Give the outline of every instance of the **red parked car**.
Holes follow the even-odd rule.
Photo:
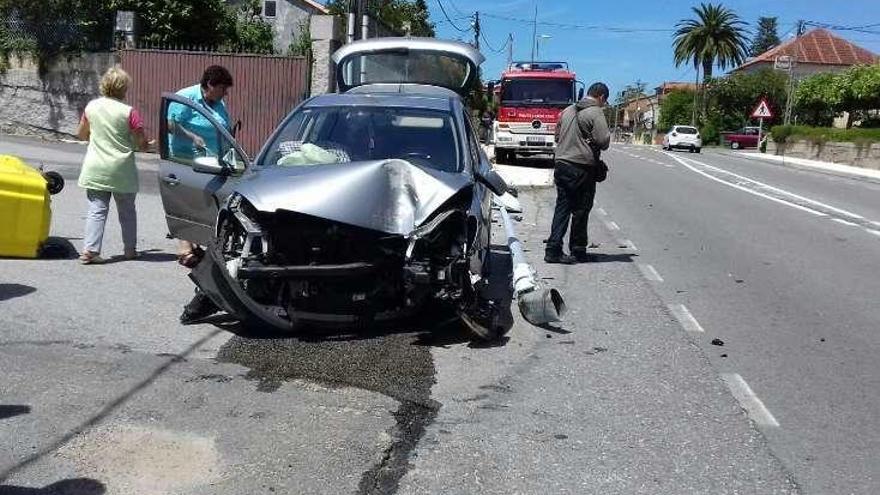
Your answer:
[[[750,148],[754,148],[758,147],[759,127],[746,127],[729,134],[725,134],[725,139],[732,149]]]

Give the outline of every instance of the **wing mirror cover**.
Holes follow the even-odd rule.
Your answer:
[[[225,173],[226,169],[220,162],[217,157],[207,156],[203,156],[201,157],[196,157],[193,162],[193,171],[200,173],[204,173],[216,175],[221,175]]]
[[[482,183],[497,196],[503,196],[508,190],[508,186],[503,178],[494,169],[488,169],[477,172],[476,177]]]

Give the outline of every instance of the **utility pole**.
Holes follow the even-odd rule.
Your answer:
[[[513,57],[513,45],[514,39],[512,33],[509,33],[508,40],[508,45],[507,62],[506,67],[510,67],[512,63]]]
[[[535,63],[535,53],[537,42],[537,14],[538,10],[537,3],[536,1],[533,22],[533,38],[532,42],[531,61]]]
[[[788,84],[788,91],[784,115],[784,125],[790,125],[793,108],[794,94],[794,67],[797,62],[797,50],[794,50],[794,54],[789,56],[788,67],[788,75],[789,79]],[[799,20],[797,23],[797,34],[795,42],[802,36],[805,30],[805,21]]]
[[[474,42],[473,44],[479,52],[480,46],[480,36],[481,32],[480,19],[480,14],[478,10],[474,14],[473,29],[474,27]]]

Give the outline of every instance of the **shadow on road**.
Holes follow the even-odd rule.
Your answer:
[[[21,284],[11,283],[13,284],[0,284],[0,302],[18,297],[23,297],[36,291],[37,289],[33,287]]]
[[[25,405],[0,405],[0,419],[4,419],[16,416],[30,413],[32,407]]]
[[[591,253],[589,255],[589,263],[597,263],[620,262],[634,262],[633,258],[638,256],[638,254],[627,253],[617,254]]]
[[[101,495],[107,492],[104,484],[96,480],[88,478],[76,478],[59,481],[43,488],[31,488],[7,485],[0,485],[0,495]]]
[[[62,435],[58,439],[38,450],[23,460],[0,472],[0,482],[6,481],[9,477],[57,450],[74,438],[100,423],[115,411],[153,383],[157,379],[178,363],[185,361],[187,357],[221,332],[217,329],[196,341],[180,354],[170,355],[168,359],[148,376],[136,384],[127,391],[105,405],[94,415]],[[60,485],[61,488],[72,487],[67,489],[71,490],[77,486],[75,482],[82,482],[84,487],[98,487],[102,491],[40,491],[8,492],[2,490],[14,488],[0,485],[0,495],[5,495],[9,493],[36,494],[50,494],[59,493],[67,495],[87,495],[104,493],[104,486],[93,480],[86,480],[94,483],[90,485],[83,479],[67,480],[58,483],[71,483],[67,485]],[[47,490],[58,485],[57,483],[42,490]]]

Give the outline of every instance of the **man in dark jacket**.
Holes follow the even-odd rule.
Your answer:
[[[605,84],[598,82],[588,88],[587,97],[562,111],[557,127],[554,177],[557,190],[557,197],[550,236],[546,242],[545,262],[570,264],[587,261],[588,234],[587,229],[588,217],[594,200],[600,151],[609,149],[610,133],[602,109],[608,99],[609,89]],[[569,244],[571,255],[563,253],[563,241],[571,217],[571,230]]]

